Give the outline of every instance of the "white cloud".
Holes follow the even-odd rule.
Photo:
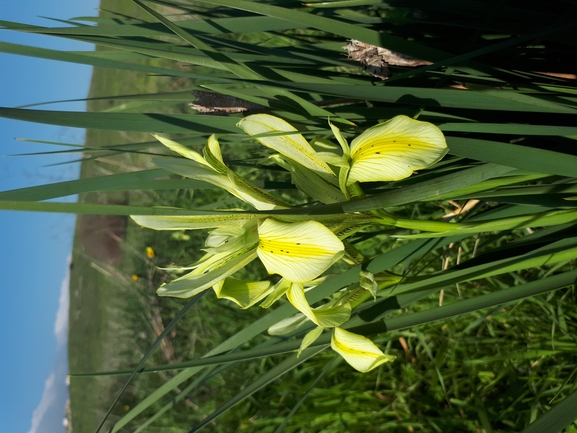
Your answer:
[[[59,308],[56,315],[56,320],[54,330],[57,340],[59,346],[65,345],[67,343],[68,329],[69,301],[69,292],[70,270],[68,266],[68,270],[64,279],[61,284],[59,303]],[[69,265],[72,257],[71,256],[69,255],[67,259]]]
[[[30,429],[28,433],[43,433],[64,432],[64,428],[62,422],[64,417],[65,405],[68,398],[67,373],[68,373],[67,356],[68,323],[69,305],[69,288],[70,272],[68,267],[67,273],[61,284],[60,290],[59,305],[54,326],[54,332],[57,340],[58,348],[53,370],[45,382],[44,390],[40,402],[32,414],[31,425]],[[71,257],[69,256],[67,261],[69,265]]]
[[[34,411],[32,417],[31,427],[28,433],[34,433],[38,431],[41,421],[56,398],[56,395],[53,389],[55,382],[55,375],[56,374],[52,373],[45,382],[45,385],[42,397],[40,403]]]

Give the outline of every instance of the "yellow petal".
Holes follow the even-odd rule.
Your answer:
[[[265,309],[269,308],[287,292],[290,288],[291,282],[284,278],[282,278],[272,287],[272,291],[267,297],[260,305],[260,307]]]
[[[214,134],[209,137],[208,142],[204,149],[204,154],[207,161],[216,173],[221,174],[223,178],[226,178],[229,192],[244,201],[252,205],[257,209],[262,210],[268,210],[276,208],[290,207],[253,184],[247,181],[229,168],[224,163],[217,135]]]
[[[297,313],[297,314],[287,318],[281,320],[270,327],[267,332],[271,335],[285,335],[291,333],[295,331],[309,321],[308,318],[301,313]]]
[[[297,358],[300,356],[301,352],[311,345],[313,343],[319,338],[323,331],[323,327],[316,327],[308,333],[307,333],[303,339],[300,347],[297,353]]]
[[[278,273],[289,281],[303,283],[314,279],[324,272],[344,254],[344,245],[333,232],[319,222],[311,221],[292,223],[281,222],[269,218],[260,224],[258,231],[259,235],[258,255],[269,273]]]
[[[349,303],[334,307],[329,307],[311,308],[306,299],[303,286],[303,284],[293,283],[287,293],[287,298],[292,305],[306,316],[311,321],[321,327],[330,328],[342,325],[345,322],[349,320],[351,312],[351,307]]]
[[[217,135],[213,134],[209,137],[208,142],[204,149],[204,157],[194,151],[171,140],[156,136],[156,138],[172,150],[191,160],[180,160],[172,158],[157,158],[152,161],[158,166],[184,176],[212,184],[231,193],[238,198],[252,205],[259,210],[269,210],[278,207],[288,207],[288,206],[246,180],[234,172],[224,164]]]
[[[197,152],[172,140],[166,138],[155,134],[152,134],[155,138],[168,148],[173,151],[183,156],[199,163],[203,165],[207,166],[209,165],[203,157]]]
[[[439,161],[448,151],[443,133],[433,124],[412,119],[406,116],[396,116],[388,121],[377,125],[365,131],[351,143],[351,167],[347,183],[378,181],[391,181],[403,179],[411,175],[413,171],[426,168]]]
[[[260,137],[256,138],[260,143],[297,162],[306,167],[330,182],[336,183],[337,179],[335,174],[326,163],[317,156],[315,151],[312,147],[301,134],[297,133],[297,129],[282,119],[266,114],[258,114],[247,116],[236,125],[250,136],[269,133],[279,133],[286,132],[286,135],[279,135]]]
[[[256,258],[256,246],[247,246],[239,250],[219,258],[218,262],[212,263],[209,269],[203,268],[197,268],[194,271],[160,287],[157,291],[158,296],[170,296],[182,298],[186,298],[194,296],[215,285],[220,281],[228,277],[239,270],[243,268]]]
[[[212,287],[217,297],[231,300],[244,309],[248,308],[257,303],[270,293],[270,282],[266,281],[249,281],[239,280],[232,278],[228,278],[219,282]]]
[[[396,357],[391,355],[385,355],[372,341],[365,337],[342,329],[338,327],[334,329],[331,344],[332,349],[339,354],[355,369],[363,373],[367,372],[386,362],[392,362]]]

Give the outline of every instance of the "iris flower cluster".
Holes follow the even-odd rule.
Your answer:
[[[374,275],[363,272],[360,286],[314,309],[306,299],[305,290],[318,285],[323,279],[323,274],[336,262],[351,255],[345,252],[345,239],[371,223],[395,225],[395,219],[383,210],[370,213],[323,215],[283,215],[268,217],[256,212],[183,216],[132,216],[136,222],[145,227],[160,230],[212,229],[205,242],[204,256],[190,267],[184,269],[190,272],[157,289],[160,296],[191,297],[212,287],[217,297],[231,300],[244,309],[256,305],[267,308],[284,296],[300,313],[272,327],[269,332],[278,334],[292,330],[309,321],[317,326],[303,338],[300,351],[309,346],[328,328],[332,333],[331,347],[359,372],[367,372],[395,357],[383,353],[369,338],[349,332],[341,327],[350,317],[352,309],[385,285],[399,282],[393,274]],[[340,151],[318,152],[294,127],[282,119],[266,114],[257,114],[243,118],[236,126],[276,153],[270,159],[291,173],[293,183],[302,191],[321,203],[344,202],[363,193],[359,183],[366,182],[400,180],[439,161],[447,152],[444,136],[436,126],[404,116],[397,116],[362,133],[349,144],[336,126],[330,125],[334,135],[340,146]],[[224,162],[217,136],[213,134],[201,154],[169,139],[157,137],[164,145],[186,159],[155,159],[157,165],[187,177],[209,183],[225,190],[260,211],[288,209],[289,205],[249,182],[230,169]],[[233,274],[258,258],[268,272],[282,277],[276,284],[266,281],[247,281],[234,278]]]

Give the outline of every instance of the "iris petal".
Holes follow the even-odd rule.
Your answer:
[[[351,309],[350,303],[338,306],[324,308],[320,307],[314,309],[310,307],[306,298],[302,284],[293,283],[287,294],[287,298],[292,305],[306,316],[306,317],[317,325],[324,328],[330,328],[342,325],[345,322],[350,319]]]
[[[259,246],[257,252],[261,260],[269,273],[277,273],[292,282],[303,283],[314,279],[324,272],[344,254],[344,246],[335,234],[319,222],[311,221],[292,223],[281,222],[269,218],[259,225]]]
[[[388,121],[377,125],[367,130],[351,142],[351,167],[348,178],[348,183],[378,181],[391,181],[403,179],[411,175],[414,171],[426,168],[440,160],[448,151],[443,133],[433,124],[412,119],[406,116],[396,116]]]
[[[364,373],[369,371],[386,362],[390,362],[394,360],[395,356],[384,354],[372,341],[365,337],[342,329],[338,327],[334,329],[331,344],[332,349],[338,353],[354,368],[359,371]]]
[[[282,119],[266,114],[249,115],[242,120],[236,125],[246,133],[251,136],[269,133],[279,133],[279,135],[275,135],[255,137],[261,144],[274,150],[282,155],[295,161],[314,172],[331,183],[336,184],[337,180],[336,176],[327,164],[315,154],[317,153],[301,134],[291,125]],[[284,131],[287,135],[281,135]]]
[[[221,280],[212,287],[215,292],[217,297],[227,299],[234,302],[242,308],[246,309],[257,303],[270,293],[270,282],[266,281],[251,281],[239,280],[232,278],[226,278],[225,280]]]

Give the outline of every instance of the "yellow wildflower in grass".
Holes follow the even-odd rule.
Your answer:
[[[394,356],[386,355],[366,337],[343,330],[339,327],[349,319],[353,306],[377,292],[377,281],[372,274],[363,275],[360,290],[368,290],[368,295],[353,293],[316,308],[309,306],[303,287],[312,283],[345,254],[343,243],[336,234],[341,226],[350,230],[367,223],[374,216],[367,214],[353,214],[329,219],[319,214],[318,219],[329,224],[332,230],[317,220],[294,221],[295,216],[284,215],[283,219],[293,218],[293,222],[282,221],[257,214],[228,214],[220,213],[185,216],[133,216],[134,220],[143,226],[159,230],[179,230],[213,228],[205,243],[206,254],[190,267],[181,269],[193,271],[159,288],[157,293],[162,296],[191,297],[211,287],[219,298],[227,298],[245,309],[262,301],[261,306],[267,308],[284,295],[301,314],[277,324],[280,331],[297,328],[308,319],[318,325],[303,338],[302,350],[314,342],[326,328],[332,328],[331,347],[359,372],[367,372],[386,362],[392,361]],[[264,113],[246,117],[237,125],[265,146],[280,153],[270,158],[290,172],[297,187],[315,199],[325,203],[345,201],[357,182],[392,181],[406,178],[416,170],[427,168],[440,160],[448,151],[443,134],[436,126],[404,116],[398,116],[366,130],[349,144],[336,126],[330,125],[343,153],[328,146],[328,152],[317,152],[297,130],[282,119]],[[224,189],[259,210],[281,209],[289,206],[242,178],[225,165],[216,135],[211,135],[202,155],[166,138],[156,137],[166,146],[188,159],[156,159],[158,166],[190,178],[210,183]],[[270,274],[277,274],[284,277],[273,286],[267,281],[262,282],[237,280],[229,277],[258,257]],[[154,250],[147,246],[147,257],[154,258]]]
[[[136,274],[132,274],[131,278],[133,281],[137,281],[141,278]]]
[[[283,120],[267,114],[257,114],[246,117],[237,124],[244,131],[265,146],[277,151],[280,155],[273,156],[273,160],[291,172],[292,178],[297,187],[321,202],[330,203],[344,200],[350,196],[349,186],[357,182],[390,181],[400,180],[410,176],[414,171],[427,168],[439,161],[448,151],[443,133],[435,125],[400,115],[370,128],[354,139],[350,146],[338,128],[329,122],[332,131],[342,149],[342,156],[333,151],[317,152],[295,128]]]
[[[289,281],[301,284],[315,279],[323,273],[344,254],[344,245],[332,231],[319,222],[312,221],[289,223],[268,218],[261,222],[256,219],[249,220],[241,227],[224,226],[211,232],[206,241],[206,254],[190,268],[191,272],[159,288],[157,294],[164,296],[191,297],[213,286],[218,295],[224,287],[228,299],[236,293],[241,294],[237,302],[240,306],[253,305],[256,298],[260,299],[271,290],[267,285],[239,284],[216,286],[222,281],[251,262],[258,256],[269,273],[280,275]]]

